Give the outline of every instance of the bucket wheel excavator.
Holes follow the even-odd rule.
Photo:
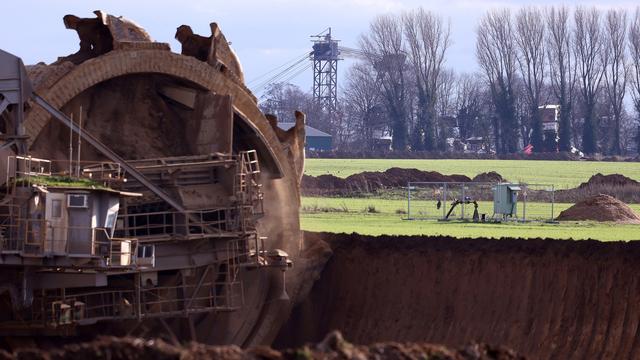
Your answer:
[[[0,320],[0,336],[8,337],[88,336],[105,333],[164,338],[176,342],[193,340],[213,344],[253,345],[271,342],[290,311],[289,294],[295,295],[301,286],[294,264],[300,253],[299,188],[304,158],[304,114],[296,113],[296,126],[287,132],[277,128],[277,118],[260,113],[256,99],[244,84],[242,67],[217,24],[211,23],[211,36],[199,36],[184,24],[177,29],[176,38],[182,45],[181,54],[173,53],[168,44],[153,41],[144,29],[127,19],[96,11],[94,19],[65,15],[64,26],[77,32],[81,49],[48,65],[24,66],[20,58],[0,50],[0,180],[3,198],[0,202],[0,294],[4,308]]]

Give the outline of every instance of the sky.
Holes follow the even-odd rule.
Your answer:
[[[443,16],[451,22],[452,45],[447,58],[447,66],[458,72],[472,72],[477,70],[475,55],[475,30],[482,14],[492,8],[557,5],[562,2],[545,0],[534,1],[462,0],[433,1],[429,0],[187,0],[116,0],[106,1],[84,0],[4,0],[2,6],[3,15],[0,24],[0,48],[21,57],[26,65],[43,61],[50,64],[58,57],[77,52],[79,41],[75,32],[64,28],[62,17],[68,13],[83,17],[94,17],[93,10],[100,10],[133,20],[147,30],[155,41],[168,42],[174,52],[180,52],[180,44],[174,39],[175,29],[182,24],[190,25],[199,35],[209,36],[209,22],[217,22],[239,57],[244,69],[246,80],[251,88],[268,78],[265,74],[311,51],[311,36],[331,26],[334,39],[339,39],[341,46],[356,48],[361,34],[366,31],[371,20],[380,14],[397,13],[421,6]],[[578,4],[603,8],[621,8],[635,9],[638,3],[631,1],[583,1],[571,0],[563,3],[572,6]],[[309,69],[290,81],[309,92],[312,85],[312,71]],[[347,58],[339,63],[338,84],[342,87],[346,70],[355,60]]]

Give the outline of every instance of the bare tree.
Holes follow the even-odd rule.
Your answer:
[[[515,113],[515,100],[514,81],[516,70],[516,49],[513,38],[514,38],[511,14],[508,9],[490,11],[484,15],[477,30],[476,54],[481,67],[487,79],[496,112],[494,124],[494,135],[496,143],[496,150],[501,153],[512,153],[518,151],[518,125]]]
[[[559,150],[567,152],[571,150],[572,126],[572,121],[571,116],[574,97],[574,90],[576,82],[576,65],[571,48],[571,43],[572,39],[569,24],[569,9],[564,6],[558,8],[552,7],[547,11],[546,15],[547,35],[550,82],[552,90],[560,106],[560,114],[558,134],[559,138]]]
[[[279,122],[290,123],[295,123],[295,111],[299,110],[309,114],[312,110],[310,107],[312,100],[310,94],[303,92],[298,86],[288,83],[281,82],[269,84],[260,99],[260,107],[263,112],[278,116]]]
[[[637,136],[638,135],[637,130],[638,125],[634,115],[632,115],[628,112],[626,108],[623,108],[621,119],[620,141],[622,149],[628,149],[632,148],[636,146]]]
[[[464,141],[470,137],[476,135],[481,135],[485,137],[489,134],[485,132],[490,126],[481,126],[477,123],[482,115],[482,102],[483,104],[481,80],[479,80],[480,76],[475,74],[461,74],[457,79],[455,86],[455,100],[456,116],[460,134],[460,138]]]
[[[434,127],[436,120],[436,106],[441,75],[446,53],[451,44],[450,35],[450,23],[443,21],[443,18],[421,8],[412,11],[404,13],[402,17],[405,37],[408,50],[409,60],[416,79],[417,97],[417,121],[414,129],[416,141],[412,146],[418,150],[435,150]]]
[[[605,85],[606,93],[613,119],[612,133],[610,148],[611,154],[618,155],[622,154],[621,141],[622,114],[624,107],[624,100],[627,84],[627,55],[626,51],[627,39],[627,12],[624,10],[609,10],[606,15],[605,28],[605,48],[601,56],[606,58],[601,61],[606,64],[605,73]]]
[[[583,103],[582,113],[584,117],[582,140],[583,151],[588,154],[595,154],[598,150],[598,142],[596,129],[597,125],[596,105],[601,83],[606,67],[607,56],[603,56],[603,47],[604,43],[601,25],[601,13],[595,8],[587,9],[583,7],[577,7],[574,14],[575,25],[573,47],[577,64],[580,87]]]
[[[350,126],[353,130],[353,137],[356,143],[360,145],[364,150],[372,150],[374,145],[375,132],[382,132],[388,125],[383,116],[381,100],[381,96],[375,76],[375,72],[369,63],[360,62],[352,66],[347,73],[347,80],[343,96],[343,101],[350,120]]]
[[[629,48],[631,63],[630,69],[631,87],[631,92],[638,123],[638,127],[636,135],[638,149],[638,153],[640,153],[640,7],[638,7],[634,14],[629,31]]]
[[[371,22],[368,32],[360,37],[360,47],[367,56],[369,61],[376,71],[390,119],[392,123],[392,149],[401,151],[407,149],[408,127],[408,113],[406,105],[405,68],[406,56],[403,47],[403,32],[401,20],[398,16],[389,14],[379,16]]]
[[[437,116],[450,115],[455,112],[455,91],[457,80],[457,76],[453,69],[443,69],[441,74],[438,86],[436,106],[436,112]]]
[[[541,152],[552,149],[545,149],[544,145],[542,120],[539,108],[541,100],[541,94],[544,82],[545,72],[545,28],[543,14],[539,8],[522,8],[516,15],[516,29],[515,36],[517,48],[517,57],[520,70],[525,86],[529,107],[529,122],[531,130],[531,137],[530,142],[533,146],[534,151]]]
[[[454,89],[456,81],[456,73],[451,69],[444,69],[439,77],[436,104],[436,127],[437,147],[439,151],[447,151],[447,138],[455,137],[452,130],[455,122],[454,111]]]

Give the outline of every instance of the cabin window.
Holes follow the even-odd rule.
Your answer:
[[[136,264],[143,267],[155,267],[155,245],[146,244],[148,245],[139,245],[138,247],[136,260]]]
[[[141,245],[139,246],[138,247],[138,255],[137,253],[138,258],[152,258],[156,255],[154,254],[155,250],[155,246],[153,245]]]
[[[107,216],[105,227],[111,229],[113,229],[114,226],[116,221],[116,213],[114,212],[110,212]]]
[[[68,207],[71,208],[87,208],[88,206],[88,195],[84,194],[69,194],[68,197]]]
[[[51,214],[52,218],[61,218],[62,216],[62,201],[58,199],[56,200],[52,200],[52,212]]]
[[[117,213],[113,212],[109,212],[111,213],[107,214],[107,220],[105,224],[104,225],[108,230],[109,228],[109,234],[112,238],[113,237],[113,233],[115,229],[116,221],[116,217]]]

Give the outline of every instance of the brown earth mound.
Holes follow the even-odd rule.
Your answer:
[[[603,175],[599,173],[594,175],[586,182],[581,183],[578,187],[566,190],[556,190],[555,197],[556,202],[572,203],[576,203],[584,199],[600,194],[604,194],[612,196],[626,203],[640,203],[640,182],[619,174]],[[535,194],[529,197],[535,196]]]
[[[587,182],[581,183],[577,188],[582,189],[598,186],[615,186],[619,187],[630,186],[640,186],[640,182],[637,181],[620,174],[616,174],[604,175],[600,173],[597,173],[590,178]]]
[[[577,203],[571,207],[561,212],[557,219],[561,221],[582,221],[586,220],[606,222],[629,223],[640,224],[640,217],[629,206],[613,197],[605,194],[600,194],[586,199]]]
[[[317,177],[304,175],[301,184],[301,191],[303,195],[322,195],[335,196],[339,195],[348,196],[374,192],[387,188],[397,188],[406,186],[408,182],[470,182],[503,182],[508,181],[495,171],[486,172],[477,175],[471,179],[463,175],[444,175],[437,172],[425,171],[414,169],[391,168],[383,172],[365,172],[352,175],[346,178],[340,178],[333,175],[321,175]],[[605,194],[615,197],[627,203],[640,203],[640,182],[619,174],[603,175],[599,173],[594,175],[586,182],[582,183],[576,188],[565,190],[555,190],[555,202],[574,203],[594,195]],[[538,194],[532,189],[527,197],[531,201],[550,202],[549,193],[545,192]],[[491,200],[490,196],[483,200]]]
[[[0,359],[14,360],[68,360],[72,359],[117,360],[194,360],[198,359],[243,360],[288,360],[311,359],[426,359],[459,360],[525,359],[507,348],[474,343],[459,349],[453,349],[437,345],[422,343],[381,343],[368,346],[355,346],[344,340],[340,332],[334,331],[318,344],[308,344],[300,348],[279,351],[266,347],[259,347],[243,350],[236,346],[210,346],[194,343],[181,346],[170,345],[161,340],[144,341],[136,338],[101,337],[91,342],[68,345],[55,350],[43,351],[36,349],[22,349],[10,354],[0,350]]]
[[[310,195],[327,194],[342,195],[356,193],[370,193],[384,188],[395,187],[404,187],[409,182],[468,182],[472,180],[464,175],[446,175],[433,171],[423,171],[416,169],[407,169],[394,167],[381,172],[364,172],[351,175],[346,178],[340,178],[333,175],[321,175],[316,177],[304,175],[301,184],[301,188],[303,195]]]
[[[492,182],[490,183],[502,182],[506,181],[501,175],[494,171],[489,171],[491,172],[487,172],[476,175],[472,180],[474,182]]]
[[[447,237],[369,236],[306,232],[305,242],[325,241],[330,244],[333,254],[306,300],[296,306],[289,321],[274,344],[278,347],[295,347],[309,341],[320,341],[329,330],[340,329],[346,338],[357,343],[371,343],[379,341],[426,342],[458,347],[472,340],[492,344],[502,344],[526,356],[537,359],[625,359],[640,358],[640,257],[640,242],[618,242],[499,239],[458,239]]]

